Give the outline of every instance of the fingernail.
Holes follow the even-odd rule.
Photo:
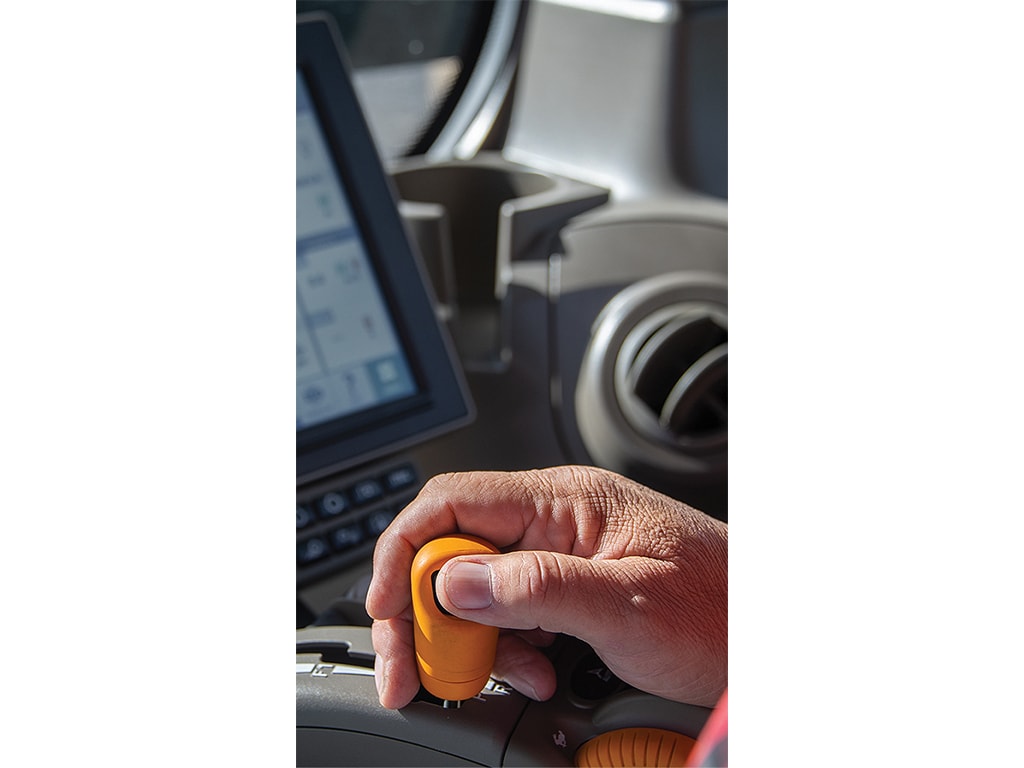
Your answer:
[[[519,681],[514,687],[514,689],[532,699],[536,701],[541,700],[536,690],[532,685],[525,681]]]
[[[488,607],[492,604],[492,597],[490,577],[492,573],[488,565],[466,561],[460,561],[451,564],[446,570],[444,583],[446,596],[455,607],[462,609],[480,609]]]
[[[378,694],[378,699],[382,701],[382,695],[385,685],[385,676],[383,659],[380,655],[376,655],[374,663],[374,679]]]

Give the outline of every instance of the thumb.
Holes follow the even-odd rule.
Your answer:
[[[465,556],[451,559],[442,567],[437,582],[437,595],[442,605],[454,615],[483,624],[510,629],[529,629],[540,628],[553,633],[568,633],[594,643],[610,633],[622,632],[623,623],[629,621],[631,601],[627,575],[622,561],[606,560],[598,561],[564,554],[542,551],[521,551],[501,555]]]

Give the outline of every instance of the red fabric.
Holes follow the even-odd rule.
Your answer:
[[[719,701],[700,734],[686,764],[688,768],[727,768],[727,738],[728,732],[727,689]]]

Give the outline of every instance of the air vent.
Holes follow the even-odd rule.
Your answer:
[[[727,324],[725,316],[714,306],[687,303],[665,309],[642,321],[627,335],[619,354],[616,379],[616,395],[625,416],[637,430],[657,440],[684,450],[703,452],[725,449],[727,437]]]
[[[702,489],[722,489],[727,479],[727,283],[724,275],[705,272],[677,272],[643,280],[625,288],[608,303],[595,322],[580,371],[575,398],[576,422],[586,449],[595,463],[640,480],[676,497],[713,503],[716,497]],[[725,520],[723,507],[715,512]]]

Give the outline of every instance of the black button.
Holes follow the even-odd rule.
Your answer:
[[[384,481],[389,494],[417,484],[417,475],[411,464],[406,464],[390,470],[385,476]]]
[[[359,506],[374,502],[382,498],[384,494],[384,490],[380,482],[374,479],[368,479],[355,484],[349,491],[349,495],[355,505]]]
[[[309,509],[301,505],[297,505],[297,529],[302,529],[314,522],[314,515]]]
[[[339,492],[331,492],[326,494],[320,499],[318,504],[319,510],[321,516],[327,518],[335,517],[345,512],[349,507],[348,502],[344,496]]]
[[[380,533],[384,531],[395,517],[396,513],[389,509],[382,509],[370,513],[365,520],[366,529],[372,537],[377,537]]]
[[[602,699],[625,688],[625,684],[610,671],[607,666],[595,653],[591,652],[578,662],[571,673],[570,686],[574,693],[584,699],[591,700],[597,700]]]
[[[329,549],[327,543],[323,537],[317,536],[301,542],[297,543],[297,563],[300,565],[305,565],[326,557],[329,553]]]
[[[365,539],[365,535],[359,524],[352,524],[335,529],[330,532],[329,536],[332,545],[336,551],[341,552],[358,545]]]

